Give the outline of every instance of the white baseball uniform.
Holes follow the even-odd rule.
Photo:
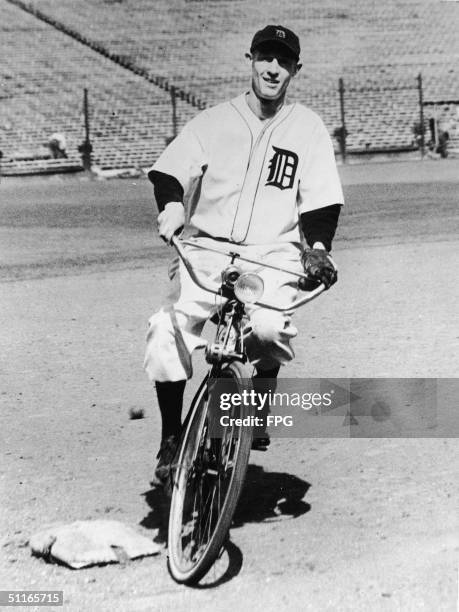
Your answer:
[[[183,188],[189,226],[197,240],[209,240],[223,250],[243,251],[248,258],[258,255],[281,265],[286,264],[292,269],[300,270],[299,255],[300,244],[299,217],[301,213],[344,202],[331,139],[320,117],[300,104],[284,105],[272,119],[261,121],[249,107],[244,94],[236,98],[202,112],[187,124],[179,135],[165,150],[151,169],[174,176]],[[145,366],[150,378],[157,381],[180,380],[191,376],[190,359],[185,355],[202,344],[199,335],[205,321],[217,307],[214,299],[191,284],[185,269],[180,267],[181,290],[172,309],[162,309],[150,319]],[[262,340],[262,351],[248,356],[264,370],[294,357],[289,341],[296,333],[288,317],[259,309],[251,313],[251,326]],[[267,273],[265,277],[265,298],[281,294],[292,302],[296,294],[294,279]],[[219,275],[223,266],[213,255],[207,255],[207,262],[214,262],[213,274]],[[182,339],[177,343],[177,328],[182,331]],[[271,326],[271,336],[265,332]]]

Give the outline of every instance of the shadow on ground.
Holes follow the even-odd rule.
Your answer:
[[[310,510],[311,506],[303,499],[311,485],[307,482],[293,475],[282,472],[267,472],[261,466],[249,465],[244,486],[236,511],[233,522],[233,527],[241,527],[244,523],[272,521],[297,518]]]
[[[259,522],[297,518],[310,510],[310,505],[303,499],[311,485],[298,477],[284,472],[269,472],[264,470],[262,466],[249,465],[246,476],[244,485],[234,517],[232,527],[240,527],[246,523]],[[155,487],[143,494],[150,509],[149,513],[140,523],[144,528],[158,530],[155,542],[166,544],[170,500],[161,488]]]
[[[232,527],[242,527],[245,523],[258,522],[266,522],[296,518],[309,511],[311,506],[302,499],[310,488],[310,484],[291,474],[279,472],[266,472],[261,466],[249,465],[244,486],[233,521]],[[194,587],[199,588],[214,588],[230,580],[239,574],[243,564],[243,553],[228,537],[219,556],[206,576]],[[170,499],[163,489],[155,487],[143,494],[151,510],[140,523],[143,527],[157,531],[154,541],[161,544],[167,545],[167,535]]]
[[[156,543],[167,545],[167,539],[170,499],[161,487],[154,486],[152,489],[144,493],[145,500],[150,508],[150,512],[148,514],[139,524],[146,528],[153,530],[157,530],[157,534],[154,539]]]

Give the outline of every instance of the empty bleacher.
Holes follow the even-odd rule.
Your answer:
[[[340,125],[338,78],[344,79],[347,143],[349,152],[403,149],[414,145],[413,124],[420,120],[416,76],[422,71],[425,100],[459,100],[459,3],[434,0],[348,0],[344,3],[333,0],[290,0],[281,4],[276,0],[154,0],[29,0],[26,5],[39,12],[34,16],[7,0],[0,0],[2,48],[1,129],[2,171],[39,168],[72,167],[81,163],[78,147],[85,137],[82,113],[82,88],[89,88],[94,163],[103,168],[124,168],[150,165],[172,133],[170,94],[163,88],[166,82],[198,97],[210,105],[231,97],[247,87],[249,71],[244,55],[254,31],[267,23],[282,23],[295,29],[301,37],[303,67],[292,88],[292,97],[320,113],[331,133]],[[52,132],[65,132],[68,144],[68,159],[53,160],[46,142]],[[199,109],[179,98],[177,112],[180,126]]]
[[[83,112],[83,88],[87,87],[89,91],[90,124],[94,163],[103,169],[137,167],[150,164],[171,133],[171,106],[169,93],[153,86],[144,79],[121,67],[32,16],[7,3],[2,3],[2,42],[7,50],[3,55],[2,71],[0,145],[3,155],[1,163],[3,173],[27,173],[33,171],[71,170],[81,166],[81,157],[78,149],[85,137]],[[67,143],[68,158],[54,159],[47,144],[51,135],[56,132],[65,134]],[[178,113],[183,122],[193,114],[193,108],[179,100]]]

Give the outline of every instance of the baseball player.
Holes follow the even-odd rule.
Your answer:
[[[301,104],[287,104],[285,97],[289,84],[301,68],[299,38],[284,26],[268,25],[254,35],[247,58],[251,65],[251,90],[231,100],[204,111],[191,120],[165,150],[149,171],[160,213],[157,220],[159,234],[167,243],[184,225],[195,242],[223,251],[235,251],[246,257],[309,273],[328,287],[337,280],[336,269],[329,255],[343,199],[330,136],[319,116]],[[196,287],[181,262],[173,274],[176,287],[170,303],[152,316],[149,322],[145,366],[149,378],[155,382],[162,421],[162,438],[154,482],[161,483],[167,478],[180,433],[183,394],[186,381],[192,376],[191,357],[193,350],[205,344],[200,337],[204,322],[218,310],[216,297]],[[256,371],[255,378],[272,379],[277,376],[280,366],[295,357],[290,342],[297,332],[288,315],[260,308],[251,308],[245,333],[248,356]],[[288,305],[295,299],[298,290],[293,276],[266,269],[262,273],[265,285],[264,299]],[[189,246],[188,255],[197,270],[217,279],[229,259]],[[303,252],[300,230],[309,248]],[[265,446],[270,442],[267,438],[260,442]]]

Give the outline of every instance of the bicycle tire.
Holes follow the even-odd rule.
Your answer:
[[[230,442],[209,437],[209,401],[206,377],[200,386],[192,404],[192,413],[185,430],[179,453],[173,481],[168,534],[168,569],[175,582],[186,584],[195,584],[203,578],[219,555],[227,536],[244,482],[248,464],[252,441],[252,427],[232,425]],[[204,499],[204,491],[209,491],[219,486],[222,469],[219,463],[221,456],[212,464],[212,459],[226,443],[229,453],[234,451],[231,473],[227,482],[223,500],[217,496],[217,513],[212,521],[214,502],[214,492],[208,505],[209,492],[202,508],[195,499]],[[248,366],[236,361],[223,366],[218,376],[232,381],[240,393],[244,388],[250,391],[251,381]],[[200,526],[205,521],[203,531],[209,530],[207,540]],[[252,415],[254,408],[250,407],[243,416]],[[233,406],[232,411],[238,412],[241,408]],[[226,460],[225,471],[228,467],[230,462]],[[194,506],[189,506],[191,497]],[[200,534],[204,541],[199,541]],[[225,431],[225,437],[228,432],[228,427]]]

